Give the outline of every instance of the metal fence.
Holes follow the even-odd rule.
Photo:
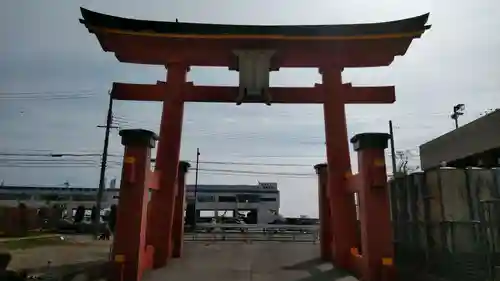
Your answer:
[[[319,241],[319,225],[283,225],[261,224],[257,225],[225,224],[198,224],[196,232],[190,233],[186,233],[184,239],[188,241],[244,241],[250,243],[256,241],[292,242],[307,242],[315,244]]]
[[[416,271],[423,272],[451,281],[473,281],[500,280],[500,275],[495,273],[495,268],[500,266],[500,201],[498,180],[499,170],[473,169],[437,169],[421,173],[417,173],[392,181],[390,191],[392,219],[393,223],[396,255],[395,261],[403,272],[411,273]]]

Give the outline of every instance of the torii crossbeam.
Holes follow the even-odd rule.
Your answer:
[[[164,101],[168,94],[169,87],[168,83],[158,81],[157,85],[138,84],[114,83],[111,93],[113,98],[117,100],[152,101]],[[304,104],[323,104],[325,101],[325,92],[321,84],[317,84],[313,87],[271,87],[269,91],[273,103]],[[191,83],[187,82],[184,87],[182,98],[184,102],[228,103],[234,103],[238,94],[238,88],[226,86],[195,86]],[[375,87],[354,87],[350,84],[343,84],[342,94],[344,95],[345,104],[392,103],[395,101],[395,86]],[[262,103],[262,100],[255,99],[246,101],[246,103]]]

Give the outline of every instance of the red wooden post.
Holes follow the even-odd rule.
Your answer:
[[[392,229],[390,219],[390,207],[388,197],[386,168],[384,151],[387,147],[387,141],[391,135],[384,133],[365,133],[354,136],[351,140],[355,149],[358,153],[359,176],[363,177],[358,188],[359,208],[359,214],[361,225],[362,261],[361,270],[362,280],[372,281],[388,280],[386,273],[392,271],[393,251]]]
[[[356,233],[357,224],[356,219],[356,208],[353,195],[347,192],[347,184],[346,175],[351,172],[350,163],[349,148],[345,112],[345,94],[341,75],[342,69],[334,67],[321,68],[325,93],[324,109],[326,144],[328,185],[327,190],[328,190],[332,223],[333,239],[332,243],[333,249],[333,260],[336,266],[346,269],[350,269],[350,249],[357,244]]]
[[[156,170],[160,172],[160,184],[159,190],[153,192],[151,200],[151,215],[150,232],[151,243],[154,247],[154,253],[153,268],[159,268],[165,265],[172,251],[172,233],[175,199],[177,174],[178,170],[181,142],[184,102],[182,96],[188,69],[186,65],[179,63],[168,64],[167,78],[168,86],[164,94],[163,110],[160,128],[160,140],[157,155]]]
[[[321,258],[326,261],[331,261],[332,257],[332,239],[333,241],[332,232],[331,216],[329,200],[327,192],[328,177],[327,172],[327,164],[323,163],[324,164],[318,164],[314,166],[315,170],[318,175],[318,190],[319,208],[320,230],[320,250]]]
[[[147,217],[148,188],[146,186],[146,173],[150,168],[150,153],[155,144],[157,137],[154,133],[146,130],[133,129],[119,131],[122,138],[122,143],[125,147],[125,151],[118,206],[116,228],[113,244],[113,265],[110,272],[110,280],[115,281],[136,281],[141,280],[146,256],[146,239],[145,235],[146,231]]]
[[[182,256],[183,245],[184,229],[184,222],[185,200],[185,177],[190,167],[189,163],[184,161],[180,161],[179,166],[177,181],[177,192],[175,202],[175,206],[173,226],[172,241],[173,246],[172,249],[172,258],[178,258]]]

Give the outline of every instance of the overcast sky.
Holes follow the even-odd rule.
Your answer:
[[[466,113],[459,122],[464,123],[475,119],[486,110],[498,107],[500,99],[499,90],[500,37],[496,34],[500,27],[500,2],[493,0],[385,1],[277,0],[230,1],[216,0],[156,0],[152,1],[110,0],[103,1],[49,0],[40,1],[18,0],[2,0],[0,15],[0,154],[15,153],[27,154],[50,153],[99,153],[102,148],[104,130],[95,127],[105,122],[108,90],[113,82],[154,83],[165,78],[165,68],[118,63],[112,53],[104,53],[97,41],[78,20],[80,16],[79,6],[119,16],[164,21],[174,21],[237,24],[342,24],[397,20],[431,12],[429,23],[434,26],[420,39],[414,40],[406,56],[397,58],[391,66],[386,68],[346,69],[343,80],[358,85],[396,85],[397,103],[390,105],[353,105],[347,107],[349,135],[370,131],[386,132],[388,120],[394,121],[397,150],[411,151],[412,165],[418,165],[418,145],[454,128],[449,115],[454,104],[466,103]],[[200,169],[211,169],[266,172],[274,175],[237,175],[233,172],[200,171],[199,182],[205,184],[254,184],[258,181],[278,181],[281,192],[282,213],[289,215],[317,215],[317,185],[312,165],[325,161],[323,112],[321,106],[303,105],[243,105],[238,107],[233,104],[186,104],[181,159],[194,160],[199,146],[202,161],[273,163],[305,165],[296,167],[268,166],[219,165],[201,164]],[[2,155],[0,159],[0,180],[9,185],[61,185],[67,180],[72,186],[97,187],[99,157],[71,158],[50,164],[45,159],[29,156],[15,157]],[[115,123],[122,128],[146,128],[158,132],[161,104],[118,101],[115,105]],[[283,70],[270,76],[272,85],[311,86],[320,79],[317,69]],[[226,69],[193,68],[188,78],[198,84],[237,84],[237,74]],[[107,180],[120,176],[120,157],[111,157]],[[110,153],[119,155],[123,152],[116,129],[111,136]],[[301,174],[292,178],[286,177],[283,173]],[[194,183],[193,172],[187,182]]]

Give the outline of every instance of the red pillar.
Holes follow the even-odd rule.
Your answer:
[[[318,176],[319,217],[320,221],[320,250],[321,258],[326,261],[331,261],[332,257],[332,229],[330,207],[329,200],[327,192],[328,177],[327,172],[327,164],[324,163],[315,165],[314,167]]]
[[[144,267],[146,260],[146,243],[147,205],[149,193],[146,184],[146,172],[150,167],[150,150],[155,146],[156,135],[152,132],[144,130],[123,130],[119,132],[122,139],[122,143],[125,147],[125,153],[123,163],[123,167],[117,213],[117,218],[115,234],[113,244],[113,264],[110,274],[110,280],[115,281],[136,281],[141,280]]]
[[[359,213],[361,225],[362,261],[361,272],[363,280],[371,281],[386,280],[391,279],[385,274],[392,272],[393,246],[392,229],[390,219],[390,204],[389,206],[387,179],[384,150],[387,148],[387,142],[391,135],[384,133],[367,133],[354,136],[351,140],[355,149],[358,153],[359,174],[362,178],[361,185],[358,192],[359,204]]]
[[[181,140],[184,103],[182,95],[182,90],[185,84],[188,67],[180,63],[174,63],[167,66],[167,87],[163,104],[163,110],[160,128],[160,140],[156,160],[156,171],[160,172],[159,189],[153,193],[151,200],[151,215],[150,232],[151,243],[154,247],[154,251],[153,268],[159,268],[164,266],[172,251],[172,233],[175,199],[177,174],[178,170]]]
[[[183,243],[184,233],[184,222],[185,200],[185,177],[190,167],[190,163],[183,161],[179,162],[179,167],[177,179],[177,192],[175,202],[175,206],[173,226],[172,241],[173,246],[172,249],[172,258],[178,258],[182,256]]]
[[[327,192],[329,195],[330,209],[332,217],[333,253],[333,260],[336,265],[341,268],[350,269],[350,248],[357,244],[356,233],[357,224],[356,219],[356,208],[353,195],[347,192],[347,183],[346,176],[351,172],[350,163],[349,148],[345,112],[345,94],[342,85],[341,68],[331,67],[321,69],[325,92],[324,110],[326,145],[328,183]]]

